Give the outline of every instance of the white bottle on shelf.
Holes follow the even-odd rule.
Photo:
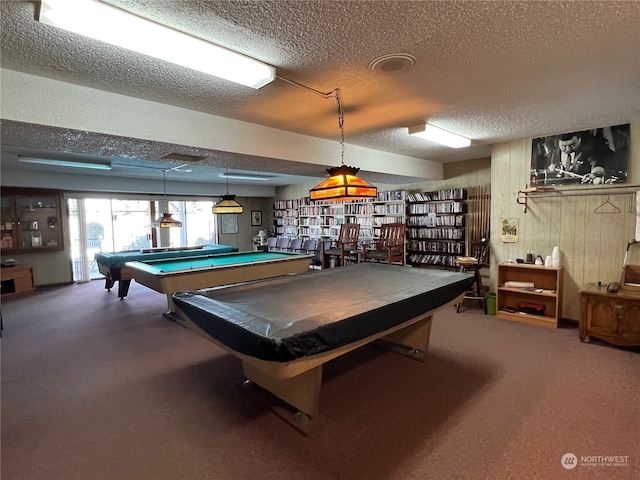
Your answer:
[[[560,266],[560,251],[558,246],[553,247],[552,258],[552,266],[556,267]]]

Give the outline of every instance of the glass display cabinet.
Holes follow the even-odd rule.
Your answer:
[[[30,253],[38,251],[47,251],[60,250],[64,249],[61,217],[61,196],[59,191],[33,190],[3,188],[1,196],[0,243],[3,256],[13,253]]]

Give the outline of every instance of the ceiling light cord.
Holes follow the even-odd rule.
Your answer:
[[[341,135],[341,165],[344,165],[345,143],[344,145],[344,113],[340,99],[339,93],[341,89],[337,88],[334,91],[337,105],[338,113],[338,125],[340,129]]]
[[[317,95],[326,98],[330,98],[336,94],[337,88],[329,92],[322,92],[318,90],[314,89],[303,84],[287,78],[276,74],[276,78],[297,87]]]
[[[344,138],[344,113],[340,99],[340,89],[336,88],[329,92],[322,92],[298,82],[289,79],[280,75],[276,75],[276,78],[297,87],[324,98],[328,98],[335,97],[338,111],[338,124],[341,134],[341,165],[344,165],[344,155],[345,151]]]

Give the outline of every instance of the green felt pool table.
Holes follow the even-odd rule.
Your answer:
[[[250,251],[204,256],[199,256],[157,260],[142,262],[136,261],[127,263],[136,282],[140,283],[158,292],[167,294],[169,313],[173,311],[172,294],[178,292],[232,284],[309,271],[312,255],[294,253],[261,251]]]
[[[138,261],[144,262],[151,260],[169,259],[182,257],[207,256],[214,254],[218,254],[234,252],[238,250],[235,246],[215,244],[188,247],[162,248],[154,248],[139,250],[135,250],[116,252],[100,252],[95,254],[95,260],[99,270],[105,277],[105,289],[110,291],[116,281],[119,282],[118,289],[118,296],[121,300],[128,295],[130,283],[133,278],[131,271],[126,265],[127,262]]]

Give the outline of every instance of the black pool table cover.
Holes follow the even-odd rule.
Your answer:
[[[222,287],[173,294],[173,301],[186,317],[210,337],[240,353],[267,361],[286,362],[334,349],[393,327],[452,301],[469,289],[473,282],[473,275],[450,271],[393,266],[375,263],[363,263],[341,267],[308,272]]]

